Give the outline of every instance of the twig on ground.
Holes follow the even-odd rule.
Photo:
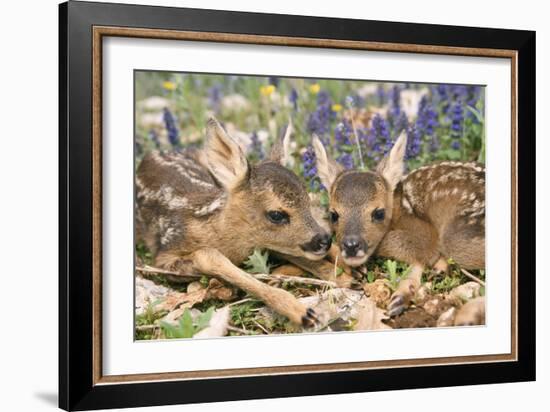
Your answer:
[[[256,299],[250,298],[245,298],[238,301],[233,302],[227,305],[229,307],[244,303],[254,300]]]
[[[147,274],[160,274],[177,276],[182,277],[186,277],[192,279],[199,279],[203,276],[200,275],[180,273],[180,272],[171,271],[146,265],[142,267],[136,267],[135,270],[142,273]]]
[[[252,333],[244,329],[239,328],[234,326],[228,325],[227,328],[228,331],[231,331],[239,333],[246,335],[252,335]]]
[[[461,268],[461,272],[467,277],[485,287],[485,282],[475,276],[466,270]]]
[[[336,287],[336,283],[331,281],[327,281],[319,279],[307,278],[296,276],[292,276],[277,274],[278,275],[272,274],[269,275],[265,274],[253,274],[254,277],[260,280],[277,280],[286,282],[304,284],[308,285],[329,286]]]
[[[255,325],[259,327],[264,333],[269,335],[270,334],[260,323],[255,320],[253,321]]]
[[[279,274],[252,274],[253,277],[260,280],[274,280],[292,283],[296,283],[309,285],[328,286],[336,287],[336,283],[331,281],[327,281],[319,279],[306,278],[297,276],[291,276]],[[178,272],[166,270],[145,265],[142,267],[136,267],[136,271],[147,274],[164,274],[190,278],[191,279],[200,279],[201,275],[185,274]]]

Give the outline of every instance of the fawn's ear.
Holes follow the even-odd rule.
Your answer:
[[[213,175],[226,189],[231,190],[235,188],[248,177],[249,167],[246,157],[238,143],[228,135],[216,119],[212,117],[208,120],[206,130],[206,137],[204,154],[206,159],[207,166]]]
[[[282,165],[283,166],[287,165],[290,154],[290,137],[293,132],[293,128],[292,123],[290,118],[289,122],[283,135],[277,138],[272,147],[270,151],[269,159]]]
[[[313,146],[316,156],[316,162],[318,174],[323,184],[329,192],[334,182],[339,174],[345,169],[334,160],[328,156],[325,149],[323,144],[317,136],[313,134]]]
[[[390,152],[378,165],[376,171],[389,183],[391,190],[394,190],[396,186],[403,176],[404,172],[404,160],[407,143],[407,137],[405,132],[402,132],[400,136],[394,144]]]

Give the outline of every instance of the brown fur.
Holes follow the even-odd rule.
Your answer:
[[[310,200],[304,185],[292,172],[283,167],[291,127],[283,138],[275,144],[269,159],[257,165],[249,165],[240,147],[223,129],[215,119],[208,122],[206,143],[204,150],[187,150],[177,153],[151,153],[144,158],[137,171],[136,188],[138,238],[143,239],[155,256],[155,265],[183,272],[195,272],[217,276],[253,294],[294,322],[308,324],[315,320],[314,312],[304,307],[288,292],[265,285],[237,267],[256,248],[268,249],[294,257],[321,259],[331,245],[320,247],[319,251],[309,251],[315,236],[330,239],[327,233],[312,216]],[[273,211],[285,213],[289,220],[284,224],[276,224],[267,217]]]
[[[443,162],[425,166],[403,176],[406,137],[402,135],[397,141],[388,155],[378,166],[375,172],[342,171],[327,155],[319,140],[315,138],[314,145],[318,160],[317,164],[322,181],[329,191],[331,212],[337,214],[338,220],[333,225],[337,243],[345,254],[345,241],[351,237],[361,240],[363,252],[345,259],[346,263],[353,266],[361,265],[373,254],[397,259],[413,266],[411,274],[400,283],[388,307],[390,314],[400,313],[412,298],[420,283],[423,267],[436,265],[441,268],[441,261],[451,258],[464,268],[475,269],[484,268],[485,218],[485,171],[483,166],[475,163]],[[384,220],[374,220],[374,210],[385,210]]]

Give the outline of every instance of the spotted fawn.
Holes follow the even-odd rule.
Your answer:
[[[316,320],[316,313],[302,304],[289,292],[263,283],[238,267],[256,248],[269,249],[308,267],[325,267],[328,262],[322,261],[332,245],[328,225],[323,226],[312,214],[312,206],[305,186],[294,173],[283,166],[288,155],[291,124],[272,147],[269,158],[255,165],[249,164],[243,150],[215,119],[210,119],[207,124],[204,148],[165,153],[153,152],[145,156],[138,168],[136,179],[136,204],[137,238],[143,240],[153,254],[157,266],[182,273],[204,274],[215,276],[257,297],[269,306],[295,323],[311,326]]]
[[[404,159],[407,142],[406,135],[402,133],[389,153],[378,165],[374,171],[346,171],[328,155],[320,140],[314,136],[313,145],[316,153],[318,172],[322,182],[329,192],[330,202],[329,219],[344,262],[353,267],[363,265],[373,254],[406,262],[412,267],[407,278],[401,280],[392,296],[387,310],[390,316],[398,315],[408,307],[420,285],[422,272],[428,266],[440,271],[446,270],[449,257],[464,269],[481,269],[485,267],[485,170],[482,165],[472,162],[456,162],[446,161],[423,166],[404,175]],[[455,323],[463,325],[484,323],[484,309],[483,298],[469,304],[464,305],[457,315]]]

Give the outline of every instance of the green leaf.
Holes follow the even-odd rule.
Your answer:
[[[190,310],[186,309],[183,313],[179,321],[181,336],[179,337],[185,338],[189,338],[193,336],[194,332],[193,321]]]
[[[199,315],[197,321],[197,325],[195,329],[195,333],[196,333],[208,326],[213,314],[215,310],[215,306],[212,306],[205,312]]]
[[[483,123],[484,121],[482,114],[479,111],[472,107],[468,105],[467,104],[466,109],[469,111],[474,115],[479,123]]]
[[[167,338],[177,338],[179,337],[178,328],[167,322],[161,320],[160,325],[164,333]]]
[[[271,267],[268,263],[269,255],[266,250],[263,254],[259,249],[255,249],[252,255],[251,254],[244,263],[246,268],[249,273],[256,273],[269,274]]]
[[[368,283],[373,283],[375,279],[375,275],[373,271],[368,271],[367,274],[367,279]]]

